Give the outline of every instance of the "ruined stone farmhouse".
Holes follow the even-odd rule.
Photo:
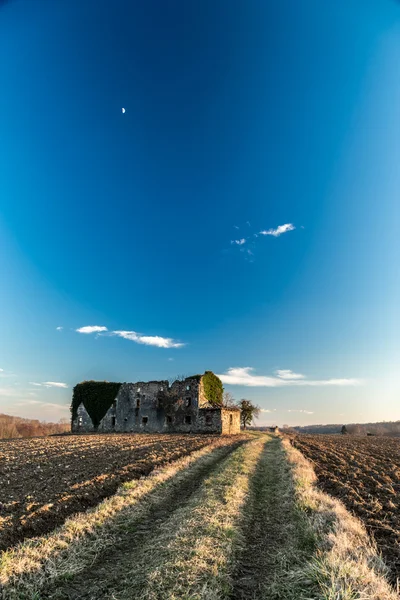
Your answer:
[[[222,383],[213,373],[207,372],[203,375],[198,375],[175,381],[170,386],[168,381],[156,381],[116,384],[108,384],[104,382],[85,382],[76,386],[74,390],[80,390],[79,386],[89,386],[92,391],[89,400],[84,395],[81,402],[79,396],[73,399],[72,420],[72,429],[74,433],[95,431],[102,432],[163,432],[235,434],[240,433],[240,409],[233,407],[222,407]],[[102,390],[108,385],[112,394],[104,406],[104,398],[96,398],[96,389]],[[216,400],[215,394],[210,393],[210,379],[213,386],[216,380],[220,387],[220,400]]]

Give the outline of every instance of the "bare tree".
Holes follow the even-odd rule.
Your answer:
[[[236,406],[237,406],[236,400],[234,398],[230,392],[224,390],[223,395],[223,406],[229,408]]]
[[[168,381],[170,387],[175,381],[179,381],[182,382],[187,378],[187,375],[183,374],[179,374],[181,375],[175,375],[177,376],[168,378]]]

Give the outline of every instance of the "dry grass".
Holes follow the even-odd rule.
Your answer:
[[[308,571],[308,564],[312,559],[315,548],[315,536],[303,512],[298,507],[296,502],[292,472],[279,437],[269,435],[269,440],[265,445],[250,485],[248,499],[244,508],[240,526],[241,531],[235,553],[235,565],[231,598],[235,600],[261,599],[266,600],[321,600],[319,586],[311,580]]]
[[[152,550],[149,546],[140,551],[142,555],[139,561],[135,560],[134,568],[127,574],[127,582],[136,589],[136,597],[148,600],[169,600],[173,599],[188,600],[218,600],[228,596],[231,589],[232,559],[232,551],[238,535],[237,522],[248,492],[249,480],[254,471],[266,438],[259,439],[239,448],[229,456],[211,476],[207,478],[185,506],[172,514],[171,518],[162,525],[157,534],[157,551]],[[125,585],[123,594],[118,595],[119,600],[126,600],[132,597]]]
[[[310,579],[318,583],[324,600],[398,600],[398,596],[391,588],[387,581],[388,569],[378,554],[375,544],[371,540],[361,522],[351,515],[341,502],[318,490],[316,486],[316,476],[311,465],[300,452],[291,446],[289,440],[284,439],[283,443],[290,464],[292,468],[298,505],[304,512],[317,538],[317,554],[309,566]]]
[[[0,561],[0,590],[2,600],[16,600],[40,598],[40,591],[59,578],[68,578],[90,566],[104,549],[117,543],[119,538],[119,526],[124,527],[128,513],[144,511],[149,498],[153,493],[162,497],[167,487],[177,485],[181,479],[190,475],[190,470],[200,463],[212,462],[214,453],[223,452],[225,446],[232,445],[232,439],[220,438],[210,445],[169,465],[154,470],[150,476],[124,484],[115,495],[101,503],[98,507],[87,512],[78,514],[68,519],[62,527],[48,535],[26,541],[12,549],[1,554]]]

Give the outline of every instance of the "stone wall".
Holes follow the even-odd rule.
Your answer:
[[[221,419],[222,423],[221,434],[240,434],[240,410],[225,408],[221,408]]]
[[[78,408],[76,418],[72,422],[71,429],[73,433],[84,432],[89,432],[94,431],[93,423],[83,404],[80,404]]]
[[[222,433],[221,409],[215,408],[203,408],[199,409],[197,417],[197,425],[196,432],[201,433]]]
[[[216,408],[211,407],[205,398],[201,380],[197,377],[193,377],[180,381],[175,381],[170,387],[167,381],[159,381],[128,383],[122,384],[115,400],[98,427],[98,432],[147,432],[218,433],[234,434],[240,432],[240,411]],[[72,432],[93,432],[94,428],[91,420],[83,404],[78,407],[76,419],[72,423]]]

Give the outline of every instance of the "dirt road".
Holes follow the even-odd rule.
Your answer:
[[[282,449],[280,439],[275,437],[266,443],[250,483],[250,491],[248,500],[243,510],[242,531],[243,544],[234,560],[236,566],[232,579],[231,599],[275,599],[296,600],[303,598],[319,598],[316,588],[316,596],[312,594],[311,582],[303,577],[297,578],[297,568],[305,564],[312,556],[315,544],[314,536],[307,526],[302,515],[295,507],[294,492],[291,471]]]
[[[0,555],[0,599],[5,600],[327,600],[333,598],[365,598],[387,600],[397,597],[386,581],[387,568],[376,553],[361,525],[336,501],[314,487],[315,474],[300,453],[275,435],[258,434],[232,438],[222,438],[193,453],[154,470],[150,475],[124,483],[117,492],[94,509],[75,515],[60,528],[41,538],[30,540]]]
[[[185,600],[246,598],[253,599],[306,599],[317,598],[304,576],[299,576],[296,567],[310,557],[313,551],[313,539],[295,508],[290,471],[279,438],[264,435],[246,442],[242,440],[210,451],[163,485],[147,495],[120,520],[115,522],[113,545],[97,548],[95,559],[84,564],[71,562],[68,568],[64,566],[57,575],[41,585],[40,594],[25,595],[19,591],[15,598],[34,598],[60,600],[96,599],[119,600],[141,599],[148,600]]]

